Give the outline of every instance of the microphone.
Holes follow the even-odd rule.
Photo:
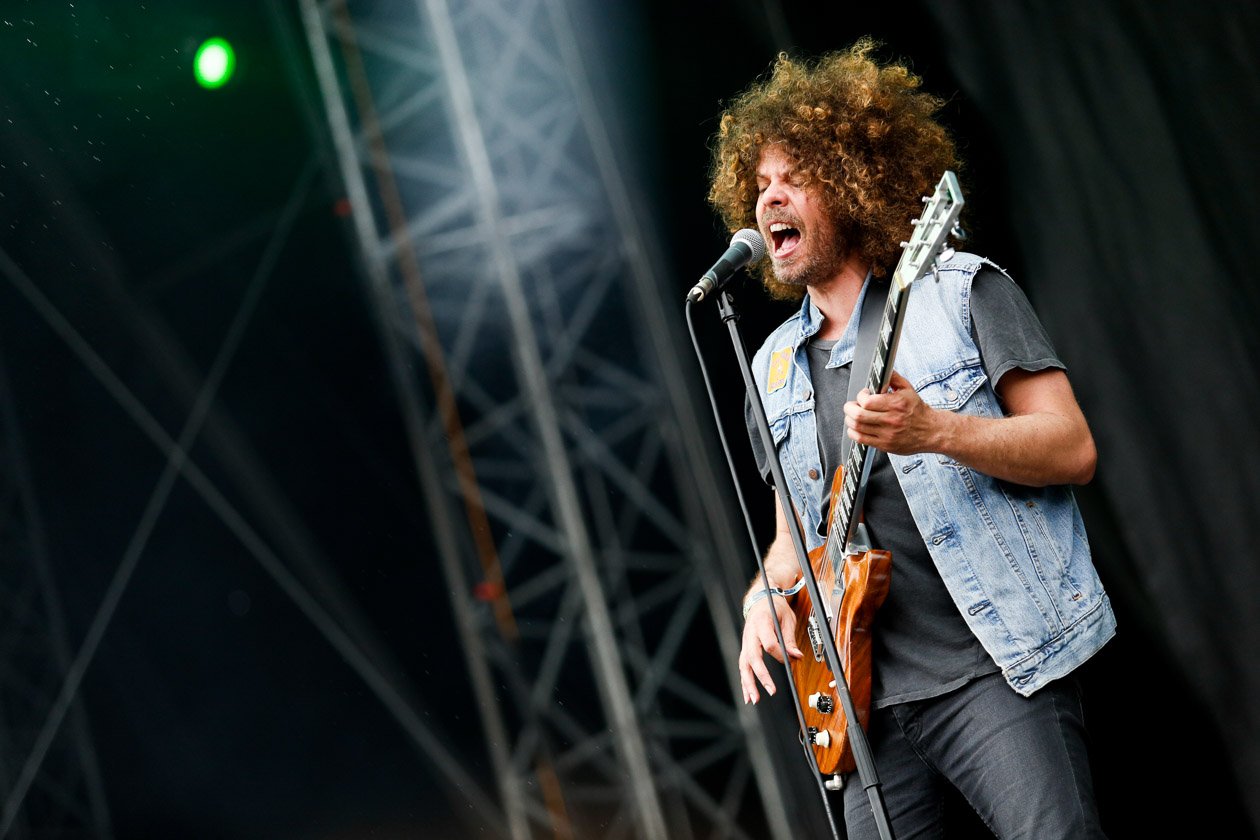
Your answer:
[[[736,232],[732,237],[730,246],[714,265],[704,274],[699,282],[688,292],[687,301],[699,302],[714,291],[722,288],[739,269],[750,263],[756,262],[763,258],[766,252],[765,240],[755,229],[745,228]]]

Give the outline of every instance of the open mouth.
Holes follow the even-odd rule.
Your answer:
[[[800,241],[801,235],[799,230],[784,222],[774,222],[769,227],[772,246],[772,257],[781,258],[791,253],[796,248]]]

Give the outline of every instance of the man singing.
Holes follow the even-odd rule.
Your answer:
[[[920,90],[920,80],[904,66],[875,62],[872,42],[807,63],[781,56],[769,74],[735,99],[722,116],[713,156],[709,199],[731,231],[755,225],[768,244],[762,279],[773,297],[800,301],[800,308],[767,338],[753,360],[754,374],[795,511],[776,509],[778,529],[764,560],[772,588],[790,589],[801,575],[785,517],[800,516],[809,550],[823,543],[828,491],[841,457],[843,436],[875,448],[862,514],[873,546],[893,553],[891,584],[873,625],[872,710],[867,731],[889,816],[897,837],[941,836],[943,802],[949,787],[957,789],[998,837],[1040,839],[1101,837],[1074,670],[1114,635],[1115,617],[1091,559],[1084,527],[1069,486],[1090,481],[1097,461],[1093,439],[1059,357],[1024,295],[1002,269],[980,256],[947,250],[935,270],[913,285],[889,390],[846,402],[861,304],[868,287],[894,269],[910,227],[945,170],[959,168],[954,143],[935,117],[942,102]],[[789,658],[800,658],[789,597],[767,593],[758,575],[745,598],[746,621],[738,665],[746,703],[777,691],[763,655],[783,661],[773,622],[781,622]],[[852,838],[877,837],[869,800],[860,784],[844,785],[846,824]],[[749,431],[763,475],[770,481],[766,454],[749,414]]]

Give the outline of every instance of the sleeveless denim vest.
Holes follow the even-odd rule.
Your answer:
[[[1095,653],[1115,634],[1116,619],[1092,561],[1082,518],[1069,486],[1028,487],[994,479],[941,454],[922,453],[908,456],[889,455],[917,527],[956,607],[1013,689],[1024,696],[1071,671]],[[970,297],[973,275],[989,261],[971,254],[946,251],[935,270],[910,287],[903,332],[893,364],[931,407],[997,419],[1003,414],[971,334]],[[833,477],[822,475],[806,346],[821,327],[821,314],[806,295],[800,310],[774,331],[754,356],[752,367],[790,493],[804,526],[806,543],[811,550],[824,542],[822,510]],[[852,362],[858,320],[855,316],[833,349],[828,368]]]

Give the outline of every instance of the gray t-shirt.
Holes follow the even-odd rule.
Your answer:
[[[975,677],[999,670],[970,631],[949,595],[913,519],[889,459],[884,453],[875,451],[862,512],[874,547],[891,551],[894,561],[888,596],[876,616],[873,634],[873,704],[878,707],[936,696],[957,688]],[[994,386],[1006,372],[1017,367],[1032,371],[1063,366],[1021,289],[994,269],[984,268],[973,278],[971,302],[972,330],[987,374]],[[807,349],[815,398],[815,410],[824,475],[831,476],[839,466],[844,430],[843,406],[848,392],[851,365],[825,369],[834,341],[812,341]],[[757,464],[768,483],[772,479],[750,411],[745,414]]]

